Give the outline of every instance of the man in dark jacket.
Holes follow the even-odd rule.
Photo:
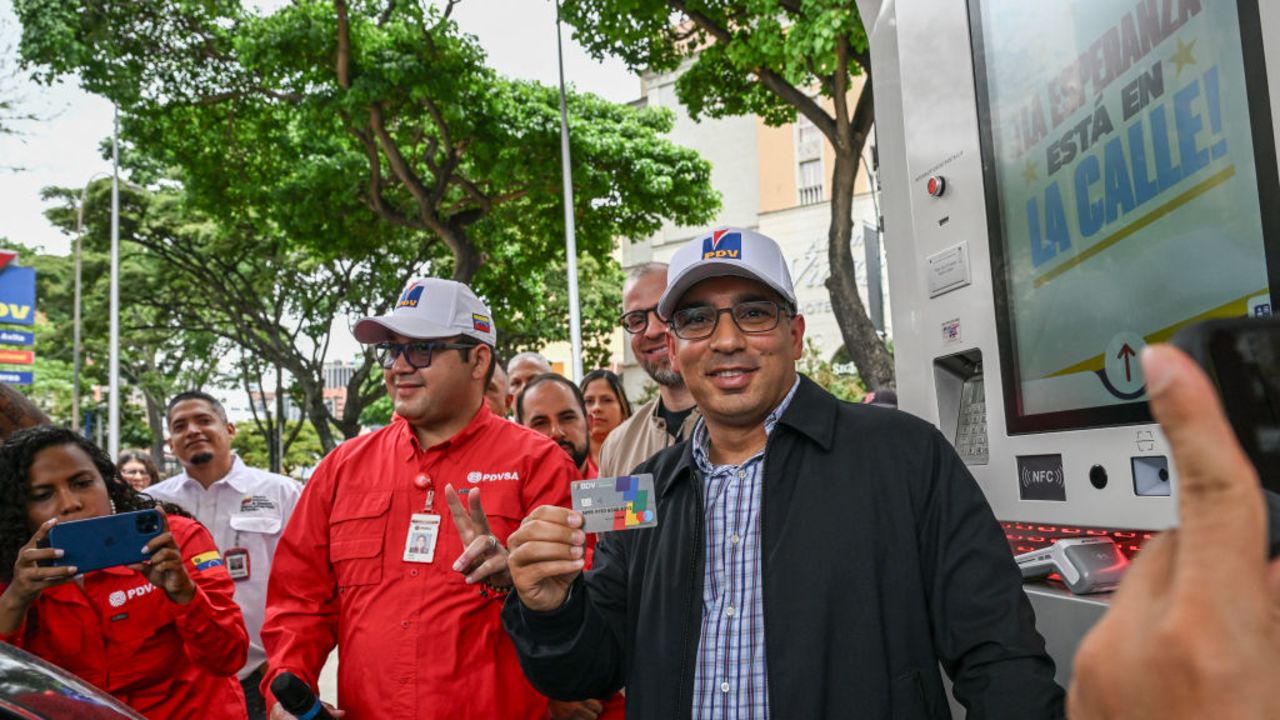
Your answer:
[[[985,499],[953,449],[931,425],[897,411],[842,403],[796,372],[805,334],[785,260],[774,241],[755,232],[726,228],[696,239],[676,252],[657,314],[669,320],[669,353],[704,415],[691,439],[661,452],[636,469],[655,476],[658,527],[608,534],[597,544],[593,570],[582,575],[582,515],[563,508],[539,507],[511,538],[510,566],[516,590],[502,616],[532,684],[552,697],[595,697],[626,685],[628,718],[864,718],[902,720],[949,718],[940,663],[972,719],[1038,720],[1062,717],[1063,698],[1003,535]]]

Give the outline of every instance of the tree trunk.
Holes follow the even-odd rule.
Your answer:
[[[483,259],[481,255],[469,238],[465,229],[454,222],[450,222],[446,227],[442,237],[452,252],[454,260],[454,269],[452,275],[452,279],[460,283],[469,284],[482,265]]]
[[[868,316],[857,286],[855,265],[851,245],[853,223],[852,208],[859,161],[869,132],[871,112],[870,102],[871,86],[869,80],[865,87],[852,123],[837,139],[832,180],[831,215],[829,234],[829,257],[830,273],[825,283],[827,287],[846,351],[864,382],[870,389],[894,388],[895,384],[893,359]]]
[[[324,391],[323,371],[315,373],[293,373],[299,387],[302,391],[306,410],[306,415],[316,429],[319,441],[325,454],[333,450],[338,443],[334,435],[331,419],[331,415],[324,403]]]
[[[360,419],[364,409],[382,395],[382,391],[370,392],[365,386],[374,381],[370,378],[376,374],[378,387],[382,387],[382,370],[376,366],[371,353],[366,352],[362,363],[347,384],[347,390],[343,413],[336,423],[344,438],[349,439],[359,434],[361,428]]]
[[[154,348],[149,348],[144,351],[140,366],[126,362],[121,364],[121,372],[127,382],[140,390],[143,397],[148,426],[151,434],[149,452],[158,469],[163,473],[165,454],[165,439],[167,431],[167,418],[165,412],[168,396],[157,397],[154,388],[147,382],[148,374],[154,374],[159,372],[156,361],[156,352]]]
[[[148,423],[152,436],[150,451],[153,460],[163,476],[165,465],[165,439],[167,428],[166,418],[163,411],[164,405],[155,401],[149,393],[143,392]]]
[[[280,467],[279,474],[288,475],[290,469],[287,464],[285,459],[294,442],[300,433],[306,419],[298,421],[291,429],[286,423],[282,427],[287,429],[287,435],[283,440],[280,455]]]

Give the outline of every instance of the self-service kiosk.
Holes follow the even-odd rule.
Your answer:
[[[889,256],[899,407],[935,422],[956,446],[1004,525],[1014,554],[1041,550],[1060,538],[1110,537],[1131,556],[1153,532],[1176,523],[1177,472],[1164,437],[1150,418],[1138,354],[1146,344],[1167,340],[1178,328],[1202,318],[1269,314],[1280,267],[1280,197],[1276,151],[1280,106],[1280,1],[1241,0],[857,0],[871,49],[885,245]],[[1108,606],[1108,594],[1077,595],[1057,581],[1032,581],[1025,586],[1065,686],[1078,641]]]

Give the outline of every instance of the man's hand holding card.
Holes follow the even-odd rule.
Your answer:
[[[536,509],[509,538],[509,567],[516,589],[527,608],[543,612],[554,610],[564,604],[570,587],[585,565],[587,532],[607,532],[655,527],[658,521],[653,476],[646,474],[574,482],[571,487],[573,510],[556,506],[542,506]]]

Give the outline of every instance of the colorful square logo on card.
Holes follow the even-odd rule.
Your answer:
[[[613,530],[620,530],[635,526],[653,520],[653,511],[648,509],[647,500],[648,491],[639,490],[639,479],[634,476],[619,476],[615,482],[615,490],[622,493],[626,503],[625,508],[615,511],[614,515]]]
[[[725,259],[740,260],[742,256],[742,237],[740,232],[732,231],[726,229],[714,231],[703,242],[703,259]]]

